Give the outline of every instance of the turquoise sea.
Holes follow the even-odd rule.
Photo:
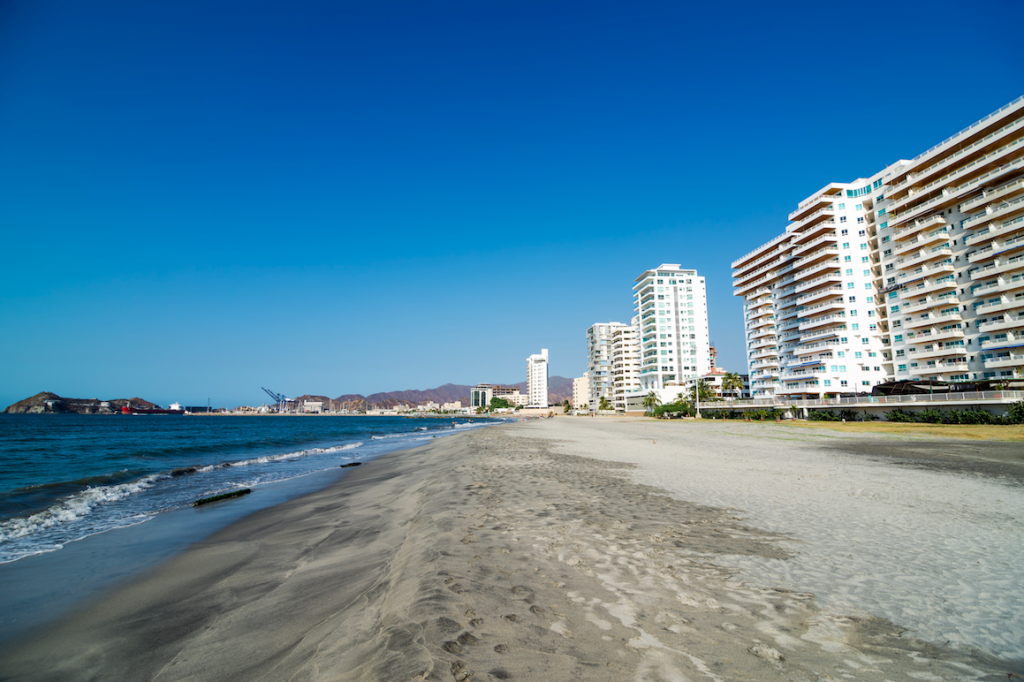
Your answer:
[[[244,516],[314,491],[341,479],[350,469],[338,468],[345,463],[365,462],[383,454],[423,445],[430,440],[502,422],[488,419],[312,416],[200,416],[0,415],[0,659],[4,649],[111,587],[130,579]],[[193,509],[195,499],[251,487],[250,495]]]

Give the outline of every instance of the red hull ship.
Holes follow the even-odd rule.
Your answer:
[[[183,415],[184,411],[178,403],[173,403],[169,409],[152,408],[152,409],[132,407],[130,403],[120,409],[122,414],[147,415],[160,415],[164,414]]]

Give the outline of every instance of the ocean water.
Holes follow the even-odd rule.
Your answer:
[[[147,522],[162,513],[190,506],[197,499],[244,488],[252,488],[335,468],[345,463],[370,459],[385,453],[422,445],[428,440],[495,423],[491,420],[439,418],[293,416],[229,417],[86,415],[0,415],[0,565],[43,553],[59,551],[68,543],[111,530]]]

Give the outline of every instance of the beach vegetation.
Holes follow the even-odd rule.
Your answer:
[[[811,421],[840,421],[841,418],[837,415],[829,411],[823,411],[817,410],[808,412],[808,419]]]
[[[643,405],[645,406],[647,414],[651,415],[655,414],[656,408],[660,406],[661,402],[660,398],[656,392],[652,390],[643,398]]]
[[[506,409],[514,407],[512,403],[505,399],[500,397],[492,397],[488,406],[491,411],[499,409]]]
[[[606,411],[614,409],[612,405],[606,397],[602,396],[599,402],[599,408],[598,406],[599,411]]]

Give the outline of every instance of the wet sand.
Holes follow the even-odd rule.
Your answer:
[[[1007,679],[1007,673],[1024,674],[1024,665],[991,646],[972,645],[969,620],[963,642],[923,637],[857,601],[864,594],[852,589],[842,601],[801,588],[801,581],[814,582],[820,550],[830,550],[828,518],[816,506],[837,496],[831,488],[875,476],[902,476],[900,485],[992,485],[1016,505],[1022,495],[1019,481],[1009,485],[989,474],[909,469],[874,453],[867,439],[849,439],[871,456],[849,454],[827,436],[758,425],[715,425],[653,421],[557,419],[487,428],[370,462],[330,488],[251,515],[131,583],[116,589],[0,658],[0,678],[16,680],[538,680],[910,680]],[[1019,573],[1008,572],[1000,599],[1012,611],[1021,601]],[[784,476],[822,476],[823,482],[777,497]],[[852,503],[872,510],[905,500],[906,489],[891,498],[851,495]],[[956,510],[970,522],[987,523],[988,510]],[[1016,507],[994,521],[994,532],[1018,521]],[[922,518],[906,517],[911,526],[933,519],[930,507]],[[1012,621],[1006,636],[1021,637]],[[946,519],[934,516],[941,536]]]

